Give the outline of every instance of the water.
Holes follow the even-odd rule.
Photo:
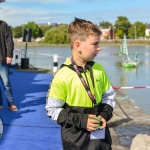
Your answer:
[[[102,49],[99,54],[95,59],[95,61],[103,65],[111,82],[113,86],[118,86],[122,87],[123,86],[127,87],[138,86],[150,86],[150,47],[146,46],[133,46],[129,47],[129,53],[131,58],[134,58],[135,53],[138,52],[140,61],[138,68],[128,69],[123,68],[121,65],[122,58],[119,55],[119,46],[105,46],[100,48]],[[28,47],[27,52],[27,56],[31,65],[38,68],[49,69],[53,70],[53,54],[57,54],[59,55],[58,62],[58,68],[64,62],[65,58],[70,56],[71,55],[71,51],[69,47]],[[134,89],[136,88],[132,89],[125,89],[120,91],[124,93],[129,97],[127,98],[134,100],[137,106],[138,106],[146,113],[150,115],[150,108],[149,110],[150,102],[150,89],[146,88]],[[21,48],[17,48],[15,49],[19,49]]]
[[[130,146],[132,142],[132,141],[137,134],[145,134],[150,135],[150,133],[149,126],[144,125],[140,126],[142,125],[131,125],[129,126],[119,126],[116,128],[115,129],[116,132],[120,140],[120,145],[126,146]]]

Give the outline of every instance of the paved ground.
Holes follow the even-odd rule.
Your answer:
[[[117,90],[116,99],[116,106],[115,106],[113,118],[110,120],[108,124],[110,129],[111,134],[113,143],[113,150],[129,150],[131,145],[125,146],[124,146],[120,144],[120,140],[119,136],[115,130],[116,127],[122,127],[139,126],[140,124],[140,127],[145,126],[150,126],[150,116],[146,114],[138,107],[136,105],[133,100],[120,100],[121,98],[119,97],[123,97],[126,96],[122,93],[118,91]],[[136,133],[140,133],[140,131],[137,131],[139,129],[136,129],[136,131],[135,135]]]

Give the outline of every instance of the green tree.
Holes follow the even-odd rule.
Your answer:
[[[68,43],[69,41],[68,36],[67,25],[62,25],[58,27],[58,29],[60,32],[60,37],[59,35],[60,41],[60,43]]]
[[[62,25],[58,27],[53,27],[45,33],[45,38],[43,42],[51,44],[64,44],[68,43],[69,39],[68,41],[67,28],[67,26],[66,25]]]
[[[32,36],[34,39],[38,37],[41,37],[42,35],[42,31],[41,30],[36,23],[32,22],[28,22],[27,24],[23,26],[23,31],[25,28],[29,28],[32,29]]]
[[[41,37],[45,36],[45,33],[50,29],[53,27],[55,27],[51,25],[49,26],[40,26],[40,28],[42,32],[42,33]]]
[[[146,24],[145,24],[141,22],[138,21],[136,22],[132,25],[131,26],[129,30],[129,35],[128,33],[129,38],[133,39],[137,39],[143,37],[141,38],[145,37],[145,34]]]
[[[17,26],[12,29],[13,35],[15,38],[19,38],[22,37],[23,32],[22,31],[22,26]]]
[[[123,38],[123,36],[125,33],[128,38],[128,31],[131,26],[131,24],[127,17],[121,16],[120,17],[119,15],[118,20],[115,21],[116,35],[120,35],[117,37],[122,38]],[[122,33],[123,34],[119,34],[121,29]]]
[[[108,27],[112,27],[112,23],[111,23],[107,21],[103,21],[99,23],[99,26],[105,29],[110,28]]]
[[[118,29],[115,35],[117,36],[115,37],[119,37],[119,38],[123,36],[123,31],[119,29]]]

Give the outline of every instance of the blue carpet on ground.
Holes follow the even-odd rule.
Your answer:
[[[49,86],[50,81],[52,77],[52,74],[48,74],[33,72],[29,72],[21,71],[14,69],[10,69],[10,79],[13,91],[13,96],[15,100],[15,104],[19,107],[19,112],[15,113],[9,111],[5,97],[4,93],[4,89],[2,89],[3,92],[3,108],[0,112],[0,117],[3,121],[4,126],[4,130],[2,138],[0,140],[0,150],[8,150],[12,149],[19,150],[61,150],[61,145],[60,130],[60,126],[54,122],[50,120],[46,114],[45,109],[46,97]],[[0,87],[2,88],[2,86],[0,82]]]

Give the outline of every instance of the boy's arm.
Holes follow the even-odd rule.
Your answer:
[[[47,100],[46,109],[47,114],[52,120],[56,122],[62,126],[74,126],[74,127],[87,129],[87,124],[88,116],[87,114],[75,113],[71,112],[69,108],[65,109],[62,108],[64,104],[64,102],[63,101],[54,99],[49,97]]]
[[[115,105],[115,94],[116,94],[112,87],[110,87],[102,96],[102,102],[101,106],[100,106],[102,110],[99,115],[103,117],[106,121],[109,121],[111,118],[113,114],[113,110]]]
[[[63,109],[60,113],[58,117],[57,123],[61,125],[66,127],[69,126],[74,126],[74,127],[87,129],[87,126],[88,114],[74,113],[69,110],[71,109]]]

